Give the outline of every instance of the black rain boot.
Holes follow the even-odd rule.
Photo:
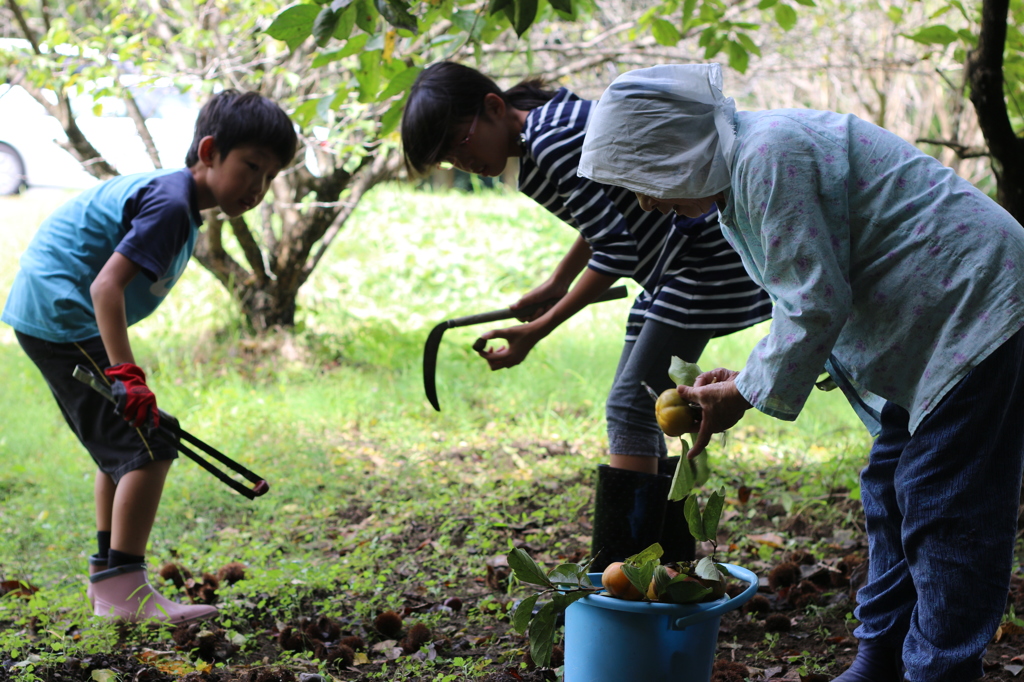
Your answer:
[[[692,561],[696,558],[696,543],[690,531],[684,512],[685,498],[678,501],[666,501],[662,531],[659,541],[664,551],[661,561],[663,564],[675,562]],[[659,474],[668,476],[670,489],[671,480],[680,461],[679,457],[659,458]]]
[[[856,658],[847,670],[834,680],[834,682],[903,682],[902,647],[898,649],[875,640],[859,640]]]
[[[599,464],[595,499],[591,554],[595,559],[590,568],[590,572],[601,572],[612,562],[624,560],[660,540],[668,492],[671,479],[663,475],[642,473]]]

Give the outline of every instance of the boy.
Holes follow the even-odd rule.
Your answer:
[[[126,328],[151,314],[180,277],[192,253],[202,219],[199,211],[216,207],[233,219],[261,202],[274,177],[296,155],[297,137],[292,122],[276,104],[257,94],[227,90],[212,97],[200,111],[184,169],[156,171],[114,178],[88,190],[56,210],[43,224],[20,261],[21,266],[0,319],[13,327],[20,345],[41,371],[67,422],[98,466],[94,489],[98,550],[89,560],[90,582],[88,593],[95,615],[133,622],[151,619],[176,624],[212,616],[217,609],[204,605],[182,605],[160,596],[147,581],[144,555],[168,470],[177,453],[171,442],[152,433],[159,422],[156,400],[132,352]],[[72,370],[80,363],[107,377],[119,402],[115,408],[72,377]]]

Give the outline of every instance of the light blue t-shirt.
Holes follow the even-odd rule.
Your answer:
[[[910,411],[910,433],[956,383],[1024,325],[1024,229],[1002,208],[950,169],[893,134],[852,116],[803,109],[737,113],[737,138],[726,204],[721,214],[722,231],[740,254],[749,273],[775,300],[770,334],[758,343],[735,382],[740,392],[758,410],[783,419],[795,419],[829,356],[837,358],[862,396],[871,392]]]
[[[89,288],[115,250],[142,268],[141,276],[135,277],[125,290],[126,317],[129,326],[151,315],[177,281],[189,262],[201,223],[195,182],[189,169],[166,170],[116,177],[84,192],[54,211],[42,224],[20,261],[20,266],[0,319],[20,332],[52,342],[69,343],[99,336]]]

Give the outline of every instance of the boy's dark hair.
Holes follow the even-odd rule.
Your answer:
[[[453,143],[454,130],[457,125],[470,120],[482,110],[484,97],[489,93],[498,94],[508,105],[521,110],[529,110],[543,105],[555,95],[555,91],[546,89],[544,81],[539,78],[528,79],[503,92],[493,80],[473,68],[454,62],[444,61],[432,65],[418,75],[412,87],[403,113],[401,132],[405,165],[411,172],[422,174],[445,158]]]
[[[294,125],[285,112],[273,101],[257,93],[227,89],[211,97],[203,106],[196,121],[193,140],[185,160],[186,166],[190,168],[199,163],[198,150],[200,140],[207,136],[213,136],[216,148],[222,157],[226,157],[232,149],[244,144],[256,144],[268,147],[285,167],[290,164],[295,156],[297,148],[297,137]]]

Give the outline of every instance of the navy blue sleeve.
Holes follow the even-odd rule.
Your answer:
[[[187,171],[159,176],[137,190],[124,204],[121,222],[127,231],[115,250],[142,268],[148,279],[155,281],[165,276],[174,258],[181,250],[189,238],[193,222],[192,217],[196,211],[193,201],[193,179]]]

